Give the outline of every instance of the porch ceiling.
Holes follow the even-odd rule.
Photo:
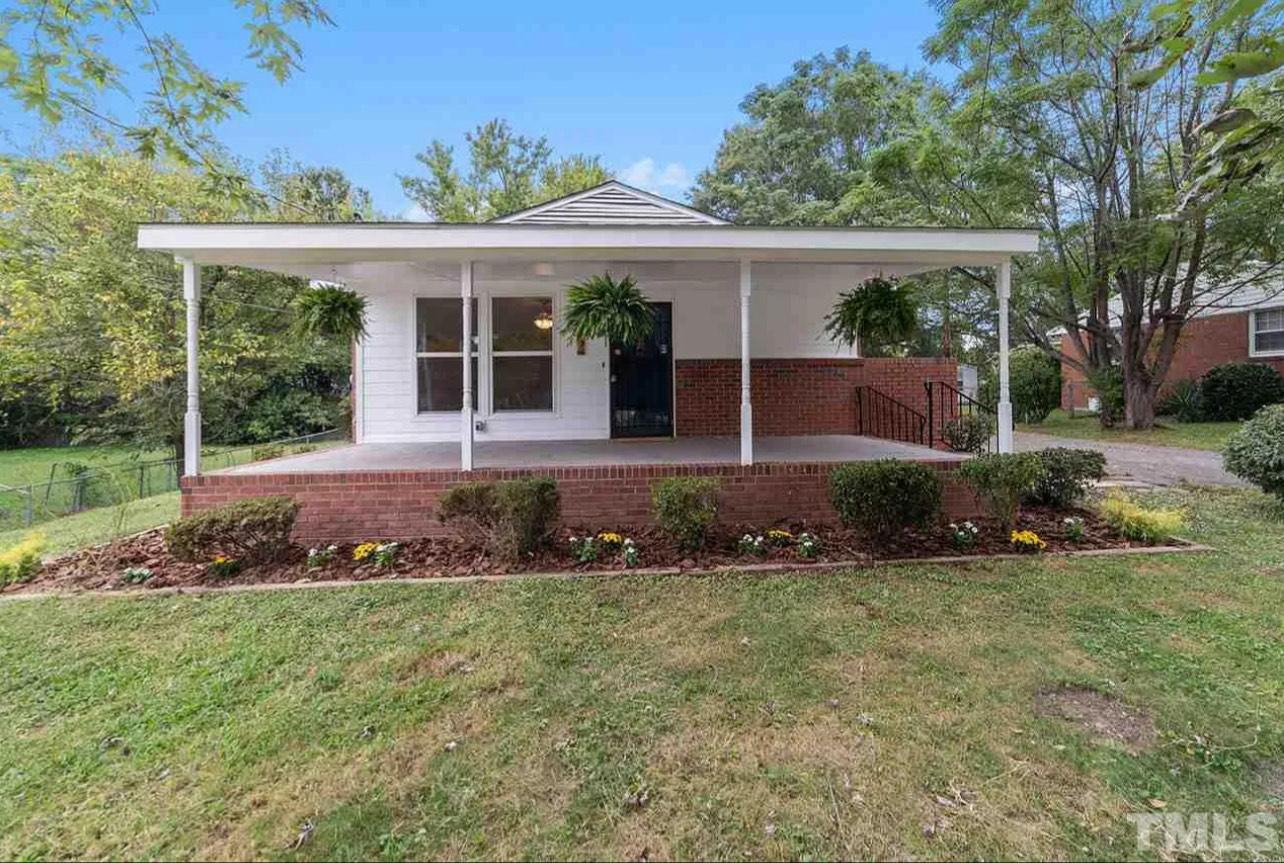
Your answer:
[[[612,440],[481,442],[474,443],[474,468],[542,468],[587,466],[642,465],[739,464],[740,456],[738,437],[687,437],[668,440]],[[234,467],[216,473],[261,474],[456,469],[460,466],[458,442],[417,443],[368,443],[334,448]],[[756,463],[827,463],[892,458],[923,460],[958,460],[960,455],[887,440],[850,435],[760,437],[755,441]]]

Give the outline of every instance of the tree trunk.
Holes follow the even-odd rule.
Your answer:
[[[1124,384],[1125,408],[1125,424],[1127,428],[1137,430],[1147,430],[1153,427],[1155,419],[1155,392],[1149,384],[1143,381],[1136,380],[1134,376],[1126,376]]]

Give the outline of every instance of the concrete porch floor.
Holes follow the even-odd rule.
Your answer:
[[[527,468],[626,465],[731,464],[739,463],[739,439],[735,437],[689,437],[661,440],[488,441],[474,443],[474,468]],[[215,473],[243,474],[324,473],[328,472],[457,469],[460,463],[459,443],[370,443],[338,447],[229,468]],[[754,440],[755,463],[804,463],[858,461],[891,458],[922,460],[958,460],[961,455],[877,438],[849,435],[760,437]]]

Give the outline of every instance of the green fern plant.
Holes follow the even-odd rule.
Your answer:
[[[366,335],[366,299],[351,290],[333,285],[318,285],[301,293],[294,302],[296,330],[301,334],[344,342],[360,339]]]
[[[608,273],[593,276],[577,284],[570,285],[568,290],[562,330],[569,343],[599,339],[628,344],[640,342],[650,336],[655,324],[654,311],[632,276],[628,275],[617,281]]]
[[[911,285],[894,279],[876,277],[868,280],[860,287],[841,293],[831,312],[825,317],[825,332],[833,339],[849,346],[857,343],[891,345],[908,341],[914,336],[918,326],[918,311]]]

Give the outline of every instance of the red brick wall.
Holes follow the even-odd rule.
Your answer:
[[[945,381],[953,385],[957,379],[957,361],[943,358],[895,358],[887,359],[788,359],[751,361],[751,390],[755,436],[793,435],[852,434],[857,428],[855,386],[872,385],[920,412],[926,412],[925,381]],[[740,364],[738,360],[677,360],[676,365],[675,410],[676,429],[678,436],[718,436],[739,434]]]
[[[1248,312],[1225,314],[1195,319],[1183,327],[1166,382],[1198,379],[1214,366],[1229,362],[1253,361],[1267,363],[1284,375],[1284,358],[1253,358],[1249,356]],[[1073,395],[1073,406],[1077,408],[1087,407],[1088,398],[1095,394],[1080,371],[1063,361],[1062,366],[1062,407],[1068,409]],[[1061,351],[1069,355],[1074,351],[1069,336],[1062,336]]]
[[[351,541],[410,538],[443,534],[445,530],[436,518],[436,504],[441,492],[459,483],[538,475],[556,478],[561,494],[563,522],[570,526],[600,529],[650,522],[650,486],[658,477],[678,475],[719,476],[723,485],[721,521],[766,526],[779,522],[801,520],[820,525],[837,521],[827,496],[827,475],[833,464],[798,464],[566,467],[537,471],[486,469],[467,473],[451,470],[257,475],[213,474],[183,479],[182,513],[186,515],[240,498],[281,494],[291,495],[302,505],[295,532],[299,542]],[[945,507],[948,518],[971,517],[979,511],[973,496],[949,477],[958,460],[924,462],[946,473]]]

